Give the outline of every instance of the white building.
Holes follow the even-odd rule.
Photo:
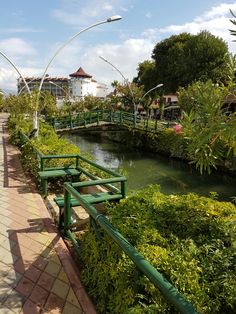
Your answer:
[[[93,79],[92,80],[92,76],[84,72],[84,70],[80,67],[76,72],[69,75],[70,77],[69,79],[64,77],[50,77],[48,74],[45,78],[42,87],[42,91],[46,90],[56,97],[58,103],[63,102],[65,98],[69,99],[72,101],[83,99],[84,96],[90,95],[95,97],[104,98],[106,97],[108,88],[107,88],[106,84],[100,83]],[[25,80],[29,86],[30,91],[37,90],[39,86],[41,81],[41,77],[24,77]],[[22,92],[27,92],[25,85],[21,77],[17,81],[18,95]]]
[[[173,93],[175,94],[167,94],[162,97],[165,99],[166,104],[177,104],[178,102],[178,97],[177,93]]]
[[[82,97],[90,95],[96,97],[105,98],[107,93],[107,87],[105,84],[99,83],[95,80],[94,80],[90,74],[88,74],[80,67],[77,71],[69,75],[70,77],[69,83],[70,85],[71,95],[74,99],[78,100],[84,98]]]

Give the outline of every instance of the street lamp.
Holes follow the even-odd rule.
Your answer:
[[[47,82],[57,87],[62,90],[65,94],[67,96],[68,95],[68,91],[63,88],[59,85],[52,81]]]
[[[37,129],[36,137],[38,135],[39,129],[37,113],[38,104],[39,100],[39,95],[41,91],[44,80],[48,69],[52,62],[62,49],[68,45],[70,43],[78,36],[82,33],[86,31],[99,25],[116,21],[117,21],[123,18],[122,17],[118,15],[114,15],[114,16],[108,18],[108,19],[98,22],[87,27],[83,29],[77,33],[63,44],[55,53],[51,59],[46,67],[44,72],[39,86],[36,104],[36,109],[33,123],[34,125],[34,129]]]
[[[65,93],[66,101],[70,101],[69,96],[68,98],[69,94],[69,91],[63,88],[59,85],[53,82],[54,81],[51,81],[47,82],[55,86],[61,90]],[[70,116],[71,114],[71,108],[69,108],[70,112]],[[57,91],[56,94],[55,96],[57,96]]]
[[[103,56],[99,56],[100,60],[101,58],[102,60],[110,65],[121,75],[124,80],[124,82],[127,82],[128,87],[132,97],[132,99],[134,110],[134,114],[135,112],[136,104],[135,104],[133,91],[132,90],[130,86],[130,84],[121,71],[113,64],[105,58]]]
[[[25,87],[26,87],[29,94],[30,96],[31,94],[31,92],[28,85],[25,80],[23,76],[17,67],[4,53],[0,51],[0,55],[4,57],[14,68],[17,72],[23,81],[25,85]]]
[[[162,84],[159,84],[156,86],[147,91],[142,97],[141,99],[142,99],[148,94],[152,91],[163,86],[165,84],[160,83]]]

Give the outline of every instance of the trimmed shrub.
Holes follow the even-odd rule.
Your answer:
[[[229,314],[236,312],[236,249],[235,245],[236,223],[236,208],[233,204],[191,194],[183,195],[165,195],[159,192],[159,186],[151,186],[122,201],[118,205],[114,205],[107,208],[110,219],[112,223],[144,257],[192,303],[200,313]],[[167,303],[160,293],[149,280],[138,271],[132,262],[113,241],[110,237],[101,231],[99,239],[91,227],[80,237],[82,257],[84,266],[82,274],[82,279],[95,303],[99,313],[178,313],[175,309]]]

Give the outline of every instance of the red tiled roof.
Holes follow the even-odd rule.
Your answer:
[[[77,77],[88,78],[92,78],[92,76],[86,73],[82,68],[81,66],[77,71],[69,75],[71,77]]]

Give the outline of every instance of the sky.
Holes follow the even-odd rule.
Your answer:
[[[236,1],[204,0],[112,0],[108,1],[96,0],[42,0],[38,1],[30,0],[9,0],[1,2],[0,39],[0,50],[17,68],[23,76],[41,76],[58,49],[70,40],[78,32],[98,22],[103,21],[114,15],[121,15],[122,19],[115,22],[102,24],[84,32],[75,38],[60,51],[48,68],[47,73],[53,77],[67,77],[81,67],[96,80],[106,84],[110,87],[113,80],[123,81],[122,75],[131,81],[137,74],[138,63],[151,58],[152,52],[156,44],[172,35],[184,32],[196,34],[203,30],[208,30],[213,34],[224,39],[228,45],[230,52],[236,53],[236,44],[228,30],[236,28],[230,21],[230,9],[236,13]],[[16,81],[19,75],[10,62],[0,54],[0,89],[4,91],[16,91]],[[99,56],[103,56],[120,71],[115,70],[111,65],[103,61]]]

